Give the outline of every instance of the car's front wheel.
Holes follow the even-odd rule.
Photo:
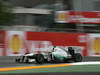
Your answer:
[[[80,53],[76,53],[73,58],[74,61],[77,62],[81,62],[83,58],[81,54]]]
[[[41,54],[36,54],[35,57],[36,63],[41,64],[45,63],[44,62],[44,56]]]

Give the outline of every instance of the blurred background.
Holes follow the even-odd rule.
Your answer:
[[[21,30],[28,31],[45,32],[75,32],[92,33],[99,33],[100,31],[100,12],[99,14],[100,8],[100,0],[0,0],[0,28],[6,30]],[[76,18],[80,20],[73,22],[68,22],[67,19],[70,18],[74,19]],[[70,17],[69,17],[70,15],[66,13],[71,13],[72,10],[75,15]],[[87,18],[84,18],[84,14],[85,16],[86,17],[87,17],[87,14],[90,18],[91,19]],[[60,11],[64,11],[61,13],[56,13]],[[91,17],[92,16],[94,16],[91,14],[95,14],[94,15],[95,18]],[[63,20],[63,22],[60,22],[60,20]],[[77,11],[82,11],[80,12],[75,12]],[[91,12],[95,12],[95,13],[91,13]],[[56,20],[61,19],[58,21]],[[85,11],[85,15],[84,13]],[[83,18],[82,16],[83,14]],[[79,16],[76,16],[77,15]]]
[[[6,57],[0,57],[0,67],[4,67],[6,66],[7,68],[13,66],[21,66],[21,65],[25,66],[26,64],[15,63],[15,57],[8,57],[11,56],[18,56],[22,55],[26,53],[31,53],[35,50],[39,51],[40,50],[46,50],[44,51],[51,49],[49,48],[53,46],[57,46],[66,47],[71,46],[75,48],[80,48],[81,50],[82,48],[81,53],[84,57],[83,62],[86,61],[100,61],[100,17],[100,0],[0,0],[0,56],[8,56]],[[95,65],[91,67],[86,65],[85,67],[80,67],[80,68],[84,68],[84,70],[82,70],[78,68],[77,70],[75,66],[75,70],[80,71],[88,71],[90,72],[89,70],[92,69],[91,72],[100,71],[98,64],[95,68]],[[93,56],[99,56],[99,57],[91,57]],[[59,69],[58,71],[62,71],[63,69],[61,70]],[[71,70],[72,70],[72,68],[68,68]],[[53,70],[55,69],[57,71],[55,68],[54,69],[50,68]],[[65,69],[64,70],[70,71],[66,69]],[[34,64],[31,65],[34,66]],[[64,33],[59,33],[62,32]]]

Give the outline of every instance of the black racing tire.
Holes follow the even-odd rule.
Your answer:
[[[79,53],[75,53],[73,57],[73,60],[76,62],[81,62],[83,59],[82,55]]]
[[[35,58],[37,64],[43,64],[44,62],[44,56],[41,54],[37,54],[36,53]]]

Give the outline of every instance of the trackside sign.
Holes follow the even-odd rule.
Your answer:
[[[60,23],[85,23],[96,24],[100,24],[100,11],[57,11],[55,14],[55,22]]]
[[[66,49],[70,46],[77,50],[81,49],[81,52],[80,53],[84,56],[100,56],[100,36],[99,32],[98,34],[82,33],[68,33],[52,32],[34,32],[26,31],[28,32],[22,31],[0,31],[0,56],[19,56],[25,54],[27,52],[31,53],[34,52],[44,52],[48,53],[51,49],[52,51],[53,46],[59,46]]]

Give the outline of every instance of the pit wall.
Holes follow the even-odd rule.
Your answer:
[[[96,34],[82,33],[68,33],[52,32],[32,32],[26,31],[28,32],[20,31],[7,31],[1,30],[0,33],[0,56],[16,56],[25,54],[27,51],[27,53],[36,52],[42,51],[43,52],[47,52],[51,50],[52,50],[53,45],[54,46],[60,46],[64,48],[69,47],[67,46],[71,46],[77,48],[77,47],[81,49],[81,51],[80,51],[83,56],[99,56],[100,54],[100,34]]]

